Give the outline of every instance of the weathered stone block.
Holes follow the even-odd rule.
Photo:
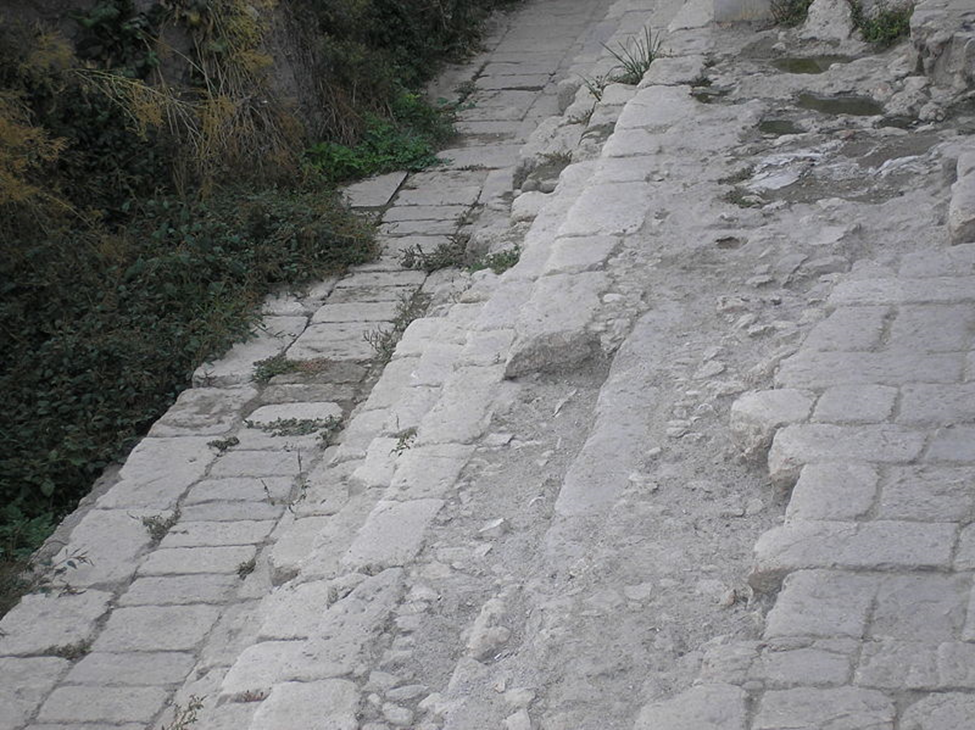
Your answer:
[[[152,552],[139,569],[140,576],[156,575],[179,575],[204,573],[223,574],[235,574],[241,565],[251,560],[256,554],[256,547],[252,545],[206,546],[161,548]]]
[[[766,639],[794,636],[844,637],[861,638],[864,634],[878,582],[874,577],[854,575],[836,571],[804,570],[788,575],[772,610],[769,614],[764,635]]]
[[[94,635],[96,628],[95,623],[108,609],[112,594],[95,590],[87,590],[79,593],[59,596],[56,591],[45,594],[28,594],[0,620],[0,655],[17,655],[40,654],[53,647],[77,644],[88,640]]]
[[[219,609],[213,606],[189,605],[187,606],[141,607],[119,608],[113,611],[104,630],[94,642],[92,649],[97,652],[141,651],[182,651],[194,649],[205,636],[219,616]]]
[[[424,539],[425,530],[443,504],[441,499],[423,499],[404,502],[381,501],[376,505],[343,559],[344,564],[354,569],[367,568],[385,568],[404,565],[418,553]]]
[[[753,725],[753,730],[780,730],[787,727],[798,728],[833,728],[847,730],[893,730],[896,712],[893,702],[881,692],[852,687],[829,689],[802,688],[770,691],[763,694]]]
[[[357,716],[359,701],[356,685],[348,680],[336,679],[318,682],[287,682],[274,686],[270,694],[256,711],[249,730],[278,730],[285,727],[301,728],[305,730],[355,730],[359,727]]]
[[[886,421],[892,414],[898,393],[898,389],[890,386],[865,384],[853,386],[837,386],[826,390],[817,403],[813,421],[839,424],[862,423],[880,423]]]
[[[90,685],[97,687],[117,685],[134,686],[159,686],[180,684],[187,676],[197,661],[192,653],[172,652],[140,652],[110,653],[96,652],[87,655],[74,665],[64,680],[70,684]]]
[[[38,718],[41,722],[65,722],[73,724],[86,722],[114,724],[126,722],[138,722],[146,726],[163,707],[168,697],[168,691],[159,687],[102,687],[97,692],[86,686],[58,687],[42,706]]]
[[[886,473],[877,515],[881,519],[898,519],[934,522],[945,522],[962,521],[975,509],[975,492],[970,488],[975,479],[975,469],[964,467],[940,467],[927,465],[889,468]]]
[[[860,464],[827,463],[823,464],[809,464],[803,467],[787,507],[787,517],[798,520],[854,520],[864,515],[871,509],[876,497],[879,479],[876,468],[870,465]]]
[[[672,699],[662,702],[651,704],[643,708],[635,725],[635,730],[656,730],[664,728],[668,730],[745,730],[747,714],[746,705],[746,694],[741,688],[728,685],[715,684],[696,686]]]
[[[0,728],[17,728],[23,726],[35,711],[49,691],[53,688],[71,664],[66,660],[53,657],[21,658],[0,658],[0,675],[6,679],[0,686]]]
[[[731,407],[730,426],[735,441],[747,456],[752,457],[765,451],[770,445],[776,430],[786,425],[803,422],[808,418],[813,406],[813,399],[809,394],[793,389],[781,389],[746,393],[738,398]]]

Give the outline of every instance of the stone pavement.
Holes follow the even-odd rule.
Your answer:
[[[974,122],[944,88],[917,76],[906,46],[879,57],[844,36],[840,41],[860,59],[815,75],[783,73],[769,59],[792,51],[797,37],[753,28],[716,28],[705,0],[556,0],[503,16],[483,56],[443,76],[443,91],[473,78],[478,90],[460,119],[461,141],[443,168],[367,181],[348,190],[351,204],[382,215],[383,256],[348,276],[268,301],[262,332],[196,373],[195,381],[106,484],[62,527],[60,561],[84,558],[63,574],[73,590],[28,596],[0,622],[0,728],[165,728],[504,730],[959,730],[975,726],[974,510],[975,151],[967,137]],[[404,270],[401,255],[418,244],[427,252],[459,235],[479,254],[521,249],[518,264],[504,274]],[[609,83],[594,95],[584,86],[612,73],[612,49],[640,34],[645,23],[659,30],[664,52],[637,86]],[[800,93],[839,96],[866,88],[889,115],[829,117],[797,105]],[[934,20],[947,0],[932,0],[921,7],[926,65],[937,68]],[[255,364],[283,353],[287,358],[266,384],[254,381]],[[949,48],[952,82],[966,77],[953,40]],[[905,131],[894,125],[902,114],[930,122]],[[397,339],[385,334],[420,313]],[[332,445],[318,436],[342,423]],[[806,56],[830,50],[812,38]],[[374,343],[391,357],[374,365]]]

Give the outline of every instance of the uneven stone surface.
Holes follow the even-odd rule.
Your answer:
[[[345,191],[351,203],[380,218],[380,257],[342,277],[268,299],[257,335],[196,372],[194,382],[128,457],[118,476],[66,523],[50,553],[57,569],[0,621],[0,728],[14,730],[176,729],[184,709],[200,700],[196,726],[208,730],[302,728],[337,730],[968,730],[975,712],[975,525],[975,392],[975,243],[971,242],[974,119],[961,97],[971,82],[968,4],[955,0],[921,0],[914,14],[912,41],[878,53],[851,37],[839,4],[816,0],[812,22],[797,31],[716,22],[768,14],[768,2],[692,0],[530,1],[494,18],[482,52],[465,65],[449,66],[429,90],[435,97],[472,87],[444,166],[362,182]],[[434,249],[459,235],[483,264],[518,259],[506,272],[404,269],[403,251]],[[650,26],[664,53],[635,84],[620,83],[618,51],[632,48]],[[809,98],[869,96],[870,114],[835,114],[807,107]],[[267,383],[254,382],[255,362],[283,353],[294,364]],[[416,315],[397,343],[392,324]]]

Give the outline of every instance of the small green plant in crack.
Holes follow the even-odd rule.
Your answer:
[[[253,380],[260,384],[265,384],[271,380],[274,376],[295,372],[299,369],[300,361],[290,360],[284,354],[284,352],[256,362],[253,376]]]
[[[149,534],[153,545],[158,544],[167,535],[169,531],[178,521],[180,517],[180,509],[177,507],[168,515],[159,514],[147,516],[142,516],[141,521],[142,525],[146,528]]]
[[[721,199],[725,202],[735,205],[741,208],[748,208],[761,207],[763,204],[759,197],[739,187],[735,187],[723,195]]]
[[[661,42],[659,36],[654,37],[651,26],[644,26],[642,35],[627,41],[626,45],[618,44],[617,50],[603,44],[605,48],[618,63],[609,75],[612,81],[629,85],[638,84],[655,59],[660,56],[660,48]]]
[[[162,728],[162,730],[186,730],[196,723],[198,719],[198,713],[203,707],[203,697],[191,695],[185,707],[178,704],[174,706],[174,715],[172,723]]]
[[[754,166],[748,165],[724,177],[718,179],[718,184],[729,184],[734,185],[745,181],[751,178],[754,172]]]
[[[49,647],[43,655],[57,657],[73,661],[79,659],[85,656],[90,652],[91,646],[91,639],[84,639],[73,643]]]
[[[250,428],[256,428],[274,437],[290,437],[310,435],[318,433],[331,432],[337,429],[342,420],[333,417],[315,419],[281,418],[265,423],[258,423],[251,420],[245,420],[245,425]]]
[[[592,97],[597,101],[601,101],[603,93],[606,87],[612,80],[606,76],[598,76],[591,78],[585,76],[581,76],[582,82],[589,92]],[[589,113],[589,117],[592,117],[592,109]]]
[[[446,268],[461,267],[466,264],[467,247],[468,237],[460,234],[455,234],[449,237],[448,241],[437,245],[431,252],[427,252],[418,244],[410,247],[403,251],[401,258],[401,264],[404,268],[420,270],[429,273]]]
[[[470,266],[468,269],[471,273],[486,269],[492,270],[495,274],[500,275],[515,265],[519,261],[521,250],[516,246],[509,249],[486,255]]]
[[[55,593],[59,596],[70,595],[75,595],[85,592],[71,586],[64,577],[83,565],[92,565],[92,561],[87,556],[86,551],[74,550],[59,560],[45,559],[29,566],[30,577],[25,580],[24,593],[35,592],[43,594],[50,594]]]
[[[397,434],[397,443],[391,451],[391,454],[399,455],[412,447],[417,435],[417,431],[416,427],[410,427]]]
[[[789,28],[798,26],[806,20],[812,0],[772,0],[771,5],[771,10],[772,16],[776,24]]]
[[[402,298],[399,303],[396,314],[389,327],[376,329],[366,333],[364,337],[367,343],[371,345],[376,353],[376,360],[381,364],[386,364],[391,359],[396,346],[403,333],[412,321],[422,316],[426,310],[430,300],[428,295],[417,289],[413,293]]]
[[[207,445],[217,451],[221,455],[229,449],[239,444],[239,438],[232,436],[224,439],[216,439],[208,442]]]
[[[236,571],[239,578],[244,579],[252,573],[253,573],[256,568],[256,558],[252,558],[239,564]]]
[[[859,30],[865,41],[881,49],[889,47],[902,38],[910,35],[910,20],[914,10],[914,3],[900,3],[893,8],[879,3],[870,14],[865,11],[860,0],[849,0],[852,21],[855,28]]]
[[[477,90],[476,82],[473,80],[468,80],[461,83],[454,89],[454,93],[457,95],[457,99],[455,103],[458,106],[463,105]]]

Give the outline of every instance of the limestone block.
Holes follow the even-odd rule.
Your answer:
[[[230,388],[192,388],[182,392],[175,403],[152,427],[149,432],[150,436],[158,437],[188,435],[215,435],[224,434],[233,429],[240,421],[240,416],[244,406],[257,396],[257,390],[251,386],[246,385]]]
[[[961,425],[950,425],[937,432],[932,440],[925,458],[926,461],[937,462],[956,462],[969,463],[975,460],[975,426]]]
[[[94,509],[89,512],[73,530],[67,546],[55,557],[55,561],[63,561],[71,556],[85,555],[89,562],[78,564],[67,576],[71,584],[76,587],[125,582],[135,573],[141,555],[150,543],[150,536],[136,514],[129,510],[108,510]],[[112,535],[112,540],[106,540],[105,535]]]
[[[862,351],[874,349],[880,343],[889,311],[888,307],[842,307],[833,312],[829,317],[815,326],[803,343],[804,347],[819,351]]]
[[[908,383],[901,388],[902,398],[897,421],[904,424],[943,425],[975,421],[975,383],[955,383],[948,385],[942,385],[922,383]]]
[[[275,523],[269,520],[243,520],[231,522],[197,521],[181,521],[171,527],[160,544],[160,549],[175,548],[188,548],[206,546],[254,545],[263,542],[270,533]],[[199,554],[192,559],[197,561]]]
[[[261,618],[261,627],[258,634],[258,641],[307,639],[316,633],[330,604],[334,601],[335,595],[334,590],[327,581],[315,581],[296,585],[288,584],[279,587],[262,601],[260,610]]]
[[[954,244],[970,243],[975,242],[975,173],[971,172],[959,178],[952,186],[948,214],[948,226],[950,242]],[[959,168],[963,161],[959,160]]]
[[[417,433],[416,445],[456,443],[472,443],[483,435],[490,422],[493,406],[503,374],[501,366],[488,367],[465,367],[456,369],[444,385],[440,398],[424,419]]]
[[[99,687],[109,685],[154,686],[179,684],[186,678],[197,661],[192,653],[174,652],[139,652],[111,653],[95,652],[87,655],[74,665],[64,680],[70,684],[91,685]]]
[[[277,451],[257,450],[249,451],[239,450],[229,451],[216,460],[209,474],[209,478],[238,478],[280,476],[278,477],[297,476],[299,472],[299,453],[283,448]],[[306,454],[303,458],[301,468],[307,469],[311,460],[310,456]]]
[[[935,689],[939,686],[937,644],[914,641],[885,640],[865,644],[855,678],[857,684],[866,687],[901,691],[906,690]]]
[[[905,710],[900,721],[900,730],[956,730],[966,727],[975,715],[975,698],[972,694],[947,692],[923,695]]]
[[[186,575],[182,576],[147,577],[137,578],[119,600],[119,605],[126,606],[153,605],[171,605],[193,603],[205,603],[222,604],[233,589],[238,586],[239,578],[235,575]]]
[[[747,721],[746,694],[741,688],[729,685],[715,684],[695,686],[672,699],[652,704],[643,708],[634,726],[635,730],[656,730],[663,727],[669,730],[745,730]]]
[[[926,250],[905,255],[901,260],[899,272],[902,277],[909,278],[914,278],[948,276],[969,276],[975,273],[975,243],[969,244],[959,244],[946,249],[934,250]]]
[[[312,324],[329,323],[358,322],[389,322],[395,318],[398,309],[396,301],[380,301],[378,302],[353,302],[331,303],[327,302],[314,313],[311,320]]]
[[[886,577],[880,582],[868,636],[877,639],[905,639],[935,643],[960,639],[968,608],[969,590],[966,579],[958,575],[924,575],[913,574]]]
[[[320,682],[287,682],[275,686],[265,701],[261,703],[250,725],[248,730],[278,730],[285,727],[303,728],[303,730],[356,730],[359,726],[357,719],[359,700],[356,685],[348,680],[334,679]]]
[[[813,417],[813,421],[839,424],[862,423],[880,423],[886,421],[892,414],[898,393],[896,388],[889,386],[864,384],[853,386],[837,386],[827,389],[819,399]]]
[[[555,240],[544,269],[545,275],[574,274],[603,269],[621,243],[621,238],[610,236],[593,236],[589,237],[563,237]]]
[[[538,191],[529,191],[521,194],[516,197],[512,203],[511,208],[511,220],[514,222],[521,222],[530,221],[534,219],[549,199],[549,195]]]
[[[759,538],[755,548],[755,564],[750,581],[755,588],[764,589],[775,585],[782,576],[792,571],[815,568],[888,569],[944,569],[948,567],[957,531],[956,524],[877,521],[862,523],[814,521],[794,521],[768,531]]]
[[[787,576],[775,605],[768,616],[764,636],[766,640],[792,636],[861,638],[865,634],[870,611],[879,581],[871,576],[861,576],[837,571],[815,570],[803,570]]]
[[[220,479],[209,479],[199,482],[192,487],[182,502],[183,506],[216,501],[282,502],[287,501],[291,493],[294,481],[290,476],[268,476],[255,478],[241,477],[232,477]]]
[[[406,172],[398,171],[367,179],[346,187],[342,192],[343,197],[350,207],[357,208],[385,206],[393,197],[407,176]]]
[[[505,370],[506,377],[517,377],[534,371],[554,369],[571,366],[585,360],[593,354],[595,344],[594,337],[587,329],[600,305],[600,295],[610,286],[607,276],[599,271],[578,274],[545,276],[537,282],[531,298],[518,316],[517,337],[509,354]]]
[[[412,206],[396,206],[387,210],[382,220],[386,223],[392,223],[406,221],[444,221],[455,222],[466,215],[469,210],[469,206],[459,205],[438,205],[424,206],[414,205]]]
[[[896,386],[911,382],[954,383],[961,379],[965,365],[964,356],[960,353],[944,353],[928,354],[902,350],[877,352],[817,352],[804,349],[782,362],[775,376],[776,386],[812,389],[816,389],[839,385],[881,384]]]
[[[803,424],[784,427],[776,433],[769,454],[769,472],[773,483],[782,488],[788,488],[795,484],[801,467],[806,464],[820,462],[853,461],[876,463],[908,463],[919,456],[926,440],[923,432],[892,425],[839,426],[826,424]]]
[[[912,279],[852,279],[841,282],[834,288],[830,296],[829,302],[834,305],[867,304],[877,305],[968,302],[975,301],[975,276],[941,276]]]
[[[650,201],[650,186],[643,182],[626,182],[589,187],[583,192],[569,211],[565,221],[557,232],[559,236],[624,235],[634,233],[642,227]]]
[[[731,407],[730,426],[735,441],[747,457],[753,457],[764,452],[770,446],[776,430],[787,425],[803,422],[808,418],[813,406],[813,399],[809,394],[793,389],[780,389],[746,393],[737,399]]]
[[[305,328],[307,324],[307,318],[303,316],[267,316],[262,321],[262,326],[251,339],[234,345],[223,357],[211,363],[205,363],[197,368],[193,376],[193,384],[198,387],[209,386],[225,387],[248,383],[252,380],[255,364],[259,361],[276,355],[284,351]]]
[[[386,498],[400,500],[439,498],[452,489],[464,467],[475,450],[474,446],[458,444],[436,444],[425,446],[414,446],[404,452],[398,461]]]
[[[439,183],[427,184],[417,188],[411,187],[401,189],[396,199],[396,206],[429,206],[452,205],[470,206],[476,202],[480,193],[480,187],[473,185],[458,185],[453,181],[447,179]],[[408,183],[412,187],[412,182]]]
[[[789,688],[797,685],[838,686],[848,682],[851,674],[851,657],[838,653],[812,648],[802,648],[782,651],[769,650],[762,654],[762,673],[767,685],[773,688]]]
[[[176,438],[144,438],[129,455],[119,474],[121,480],[96,502],[101,510],[119,507],[139,507],[161,511],[171,509],[190,485],[202,478],[207,468],[216,459],[216,452],[207,444],[213,438],[185,436]]]
[[[21,658],[0,658],[0,675],[9,679],[0,685],[0,728],[17,728],[25,724],[70,665],[70,661],[53,657]]]
[[[404,565],[418,553],[424,539],[425,530],[444,503],[438,499],[423,499],[404,502],[381,501],[374,508],[343,559],[345,565],[354,569],[383,567],[385,568]]]
[[[235,574],[241,565],[250,561],[256,554],[256,547],[252,545],[234,545],[230,546],[210,546],[180,547],[168,549],[161,548],[152,552],[139,568],[139,576],[156,575],[177,575],[202,573],[225,574]]]
[[[95,622],[107,611],[111,594],[95,590],[87,590],[79,593],[59,596],[56,591],[45,594],[28,594],[0,620],[0,655],[18,655],[41,654],[54,647],[76,644],[89,640],[95,633]]]
[[[115,724],[126,722],[142,723],[143,727],[149,725],[154,717],[164,706],[169,694],[166,689],[159,687],[102,687],[95,691],[86,686],[68,686],[57,688],[42,706],[37,719],[41,722],[65,722],[76,726],[84,722]]]
[[[790,725],[799,728],[848,728],[852,730],[892,730],[896,711],[892,700],[879,691],[848,687],[822,689],[805,687],[796,689],[768,691],[763,696],[752,726],[754,730],[779,730]]]
[[[882,494],[877,507],[877,518],[882,519],[900,519],[933,522],[962,522],[975,508],[975,492],[970,488],[975,481],[975,469],[968,467],[946,467],[926,465],[922,466],[895,467],[888,469],[885,476]]]
[[[213,606],[190,605],[154,607],[147,606],[120,608],[113,611],[104,630],[95,641],[92,647],[93,651],[115,652],[124,651],[177,651],[194,649],[210,630],[219,615],[219,608]]]
[[[850,37],[854,29],[850,7],[846,0],[815,0],[809,7],[807,19],[798,32],[799,37],[808,40],[834,41],[844,41]]]
[[[660,58],[655,59],[639,85],[640,88],[657,85],[666,86],[690,84],[704,75],[706,58],[702,55],[683,56]]]
[[[799,520],[855,520],[865,515],[874,504],[878,490],[879,476],[876,468],[872,465],[855,463],[825,463],[821,464],[809,464],[803,467],[792,493],[786,513],[788,518]]]
[[[375,355],[375,351],[366,339],[369,334],[384,326],[375,322],[349,322],[345,323],[326,323],[310,325],[287,350],[287,356],[294,360],[308,360],[322,358],[359,362],[371,360]]]

